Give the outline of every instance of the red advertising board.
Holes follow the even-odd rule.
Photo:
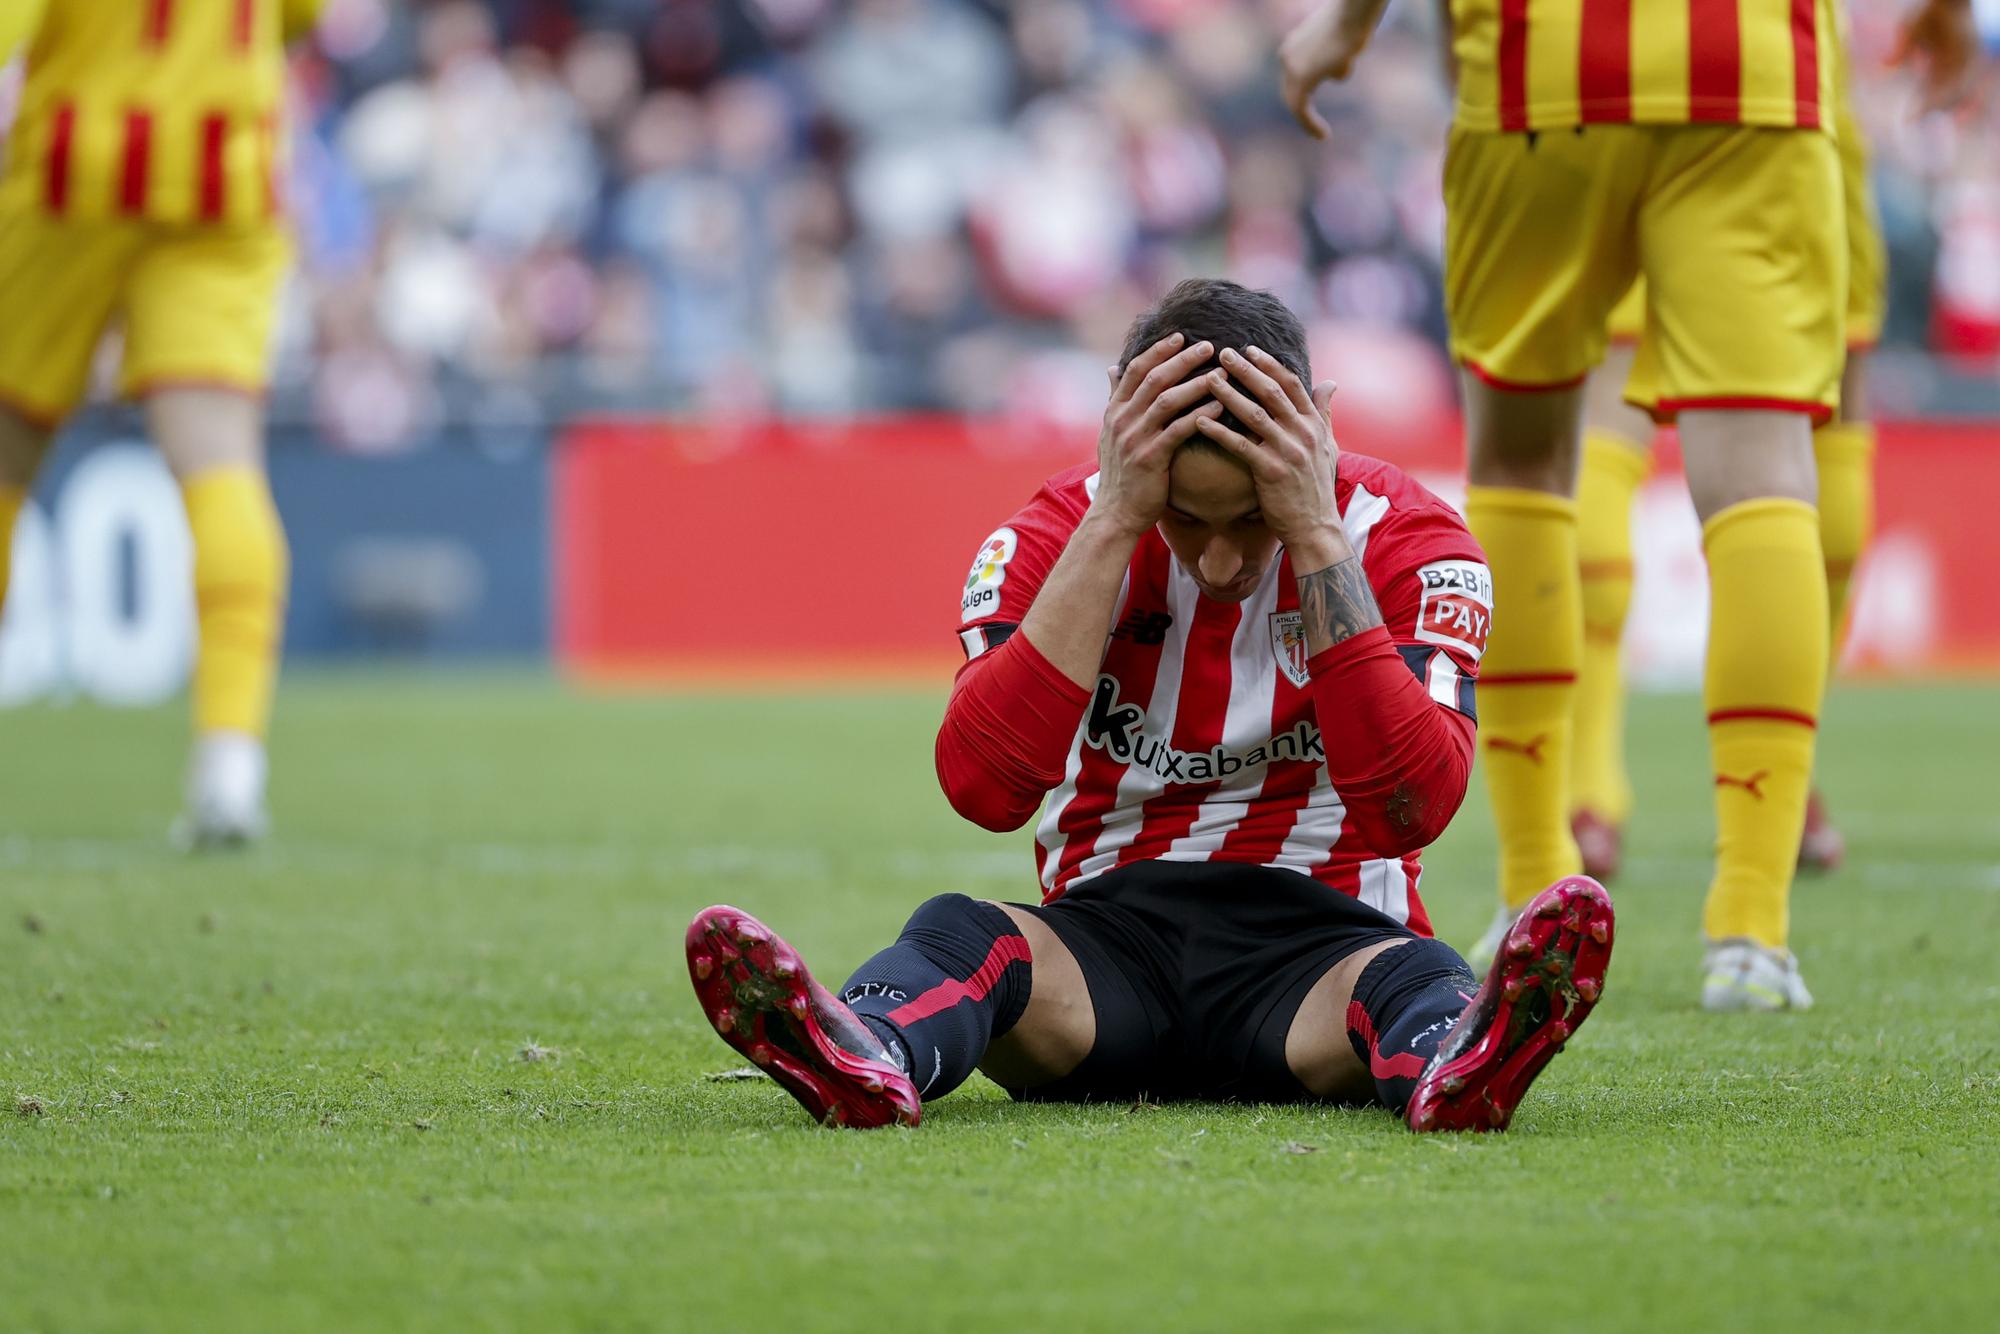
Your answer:
[[[963,576],[983,537],[1003,523],[1049,474],[1091,455],[1091,438],[1002,422],[914,416],[823,424],[774,421],[742,427],[677,421],[584,421],[566,435],[553,474],[556,653],[567,668],[590,679],[696,679],[745,682],[856,679],[946,679],[961,657],[954,631]],[[1861,574],[1848,662],[1867,671],[2000,672],[2000,520],[2000,424],[1887,424],[1879,453],[1878,540]],[[1636,513],[1639,576],[1630,641],[1634,671],[1662,681],[1686,680],[1699,658],[1704,601],[1697,529],[1675,475],[1670,439]],[[1343,446],[1397,460],[1450,499],[1458,499],[1457,437],[1448,424],[1406,437],[1342,427]]]

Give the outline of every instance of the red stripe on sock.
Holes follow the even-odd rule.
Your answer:
[[[1817,720],[1812,715],[1790,710],[1754,708],[1717,710],[1709,714],[1707,721],[1711,723],[1745,720],[1764,720],[1788,722],[1816,730]]]
[[[966,981],[950,979],[921,994],[885,1016],[887,1022],[900,1026],[911,1024],[940,1013],[963,1000],[984,1000],[1007,967],[1014,962],[1033,962],[1027,939],[1020,935],[1009,935],[996,940],[984,961]]]
[[[1377,1035],[1371,1017],[1359,1000],[1351,1000],[1346,1019],[1348,1030],[1366,1044],[1369,1054],[1371,1075],[1376,1078],[1417,1077],[1422,1075],[1426,1063],[1422,1057],[1414,1053],[1405,1053],[1385,1059],[1380,1055]]]

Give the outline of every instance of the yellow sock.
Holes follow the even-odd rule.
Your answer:
[[[195,475],[184,484],[183,494],[194,545],[195,596],[199,618],[199,648],[194,685],[194,725],[197,733],[225,730],[263,737],[267,726],[277,671],[288,573],[288,555],[280,522],[261,470],[222,467]]]
[[[0,612],[4,610],[10,574],[12,538],[15,522],[27,499],[26,490],[0,483]]]
[[[1852,573],[1872,533],[1874,514],[1873,462],[1876,432],[1870,423],[1837,422],[1822,427],[1813,435],[1819,474],[1819,522],[1828,582],[1832,643],[1840,644]]]
[[[1578,852],[1570,832],[1568,792],[1572,707],[1581,648],[1576,506],[1571,500],[1528,489],[1469,487],[1466,508],[1469,526],[1484,548],[1493,571],[1495,604],[1492,629],[1478,682],[1486,781],[1499,834],[1501,897],[1509,907],[1519,907],[1554,880],[1580,871]]]
[[[1630,815],[1632,796],[1623,748],[1625,692],[1621,666],[1621,644],[1633,586],[1631,515],[1636,492],[1651,468],[1647,447],[1618,435],[1593,431],[1586,434],[1577,501],[1583,640],[1576,685],[1570,802],[1574,810],[1588,810],[1613,825],[1623,825]]]
[[[1735,504],[1712,517],[1703,528],[1712,597],[1705,689],[1716,791],[1717,867],[1703,917],[1708,938],[1745,937],[1769,947],[1784,948],[1788,929],[1788,898],[1796,864],[1813,759],[1815,731],[1829,665],[1828,606],[1818,518],[1812,507],[1796,500],[1764,499]]]

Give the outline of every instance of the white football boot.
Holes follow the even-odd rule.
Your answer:
[[[261,840],[268,831],[265,797],[267,765],[263,743],[257,738],[240,732],[218,731],[197,736],[191,755],[185,795],[185,811],[173,825],[169,838],[182,851],[239,847]]]
[[[1481,938],[1465,953],[1464,958],[1476,976],[1482,976],[1490,969],[1516,918],[1516,912],[1503,904],[1497,910],[1494,918]]]
[[[1768,948],[1747,939],[1731,939],[1709,942],[1703,969],[1702,1006],[1709,1011],[1749,1011],[1762,1012],[1809,1009],[1814,1002],[1802,979],[1796,958],[1788,951]]]

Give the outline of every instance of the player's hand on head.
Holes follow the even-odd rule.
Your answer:
[[[1310,102],[1320,83],[1330,79],[1341,81],[1350,76],[1354,62],[1369,40],[1386,0],[1327,0],[1290,30],[1280,44],[1279,53],[1281,98],[1307,133],[1322,140],[1328,136],[1329,127]]]
[[[1902,67],[1913,63],[1919,68],[1919,114],[1955,109],[1969,101],[1975,89],[1980,66],[1981,38],[1969,0],[1923,0],[1906,18],[1890,64]]]
[[[1207,381],[1195,372],[1214,357],[1214,347],[1206,341],[1187,346],[1184,336],[1174,332],[1132,358],[1122,373],[1112,369],[1112,394],[1105,410],[1098,448],[1099,481],[1092,507],[1130,535],[1139,535],[1158,522],[1166,508],[1169,467],[1178,445],[1195,436],[1197,423],[1220,415],[1224,409],[1211,398]]]
[[[1203,418],[1195,424],[1200,434],[1244,460],[1255,482],[1264,521],[1288,547],[1311,540],[1335,523],[1334,484],[1338,453],[1325,412],[1335,387],[1329,380],[1309,390],[1298,376],[1268,352],[1252,347],[1241,350],[1223,349],[1220,368],[1204,378],[1210,392],[1245,428],[1241,432],[1216,420]]]

